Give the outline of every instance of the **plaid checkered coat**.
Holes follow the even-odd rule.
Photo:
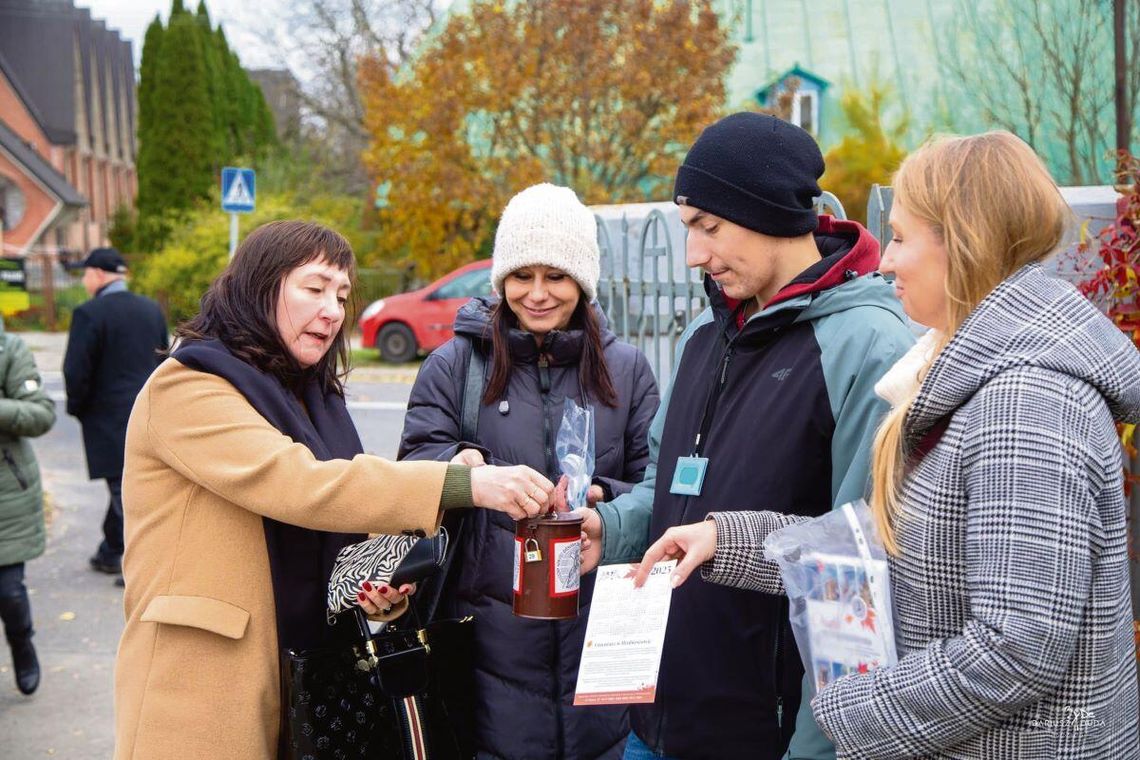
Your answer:
[[[900,663],[870,674],[845,676],[823,690],[812,703],[817,721],[835,743],[839,758],[915,758],[999,760],[1133,760],[1140,757],[1136,663],[1131,613],[1121,455],[1112,420],[1140,421],[1140,356],[1125,336],[1070,286],[1030,265],[1004,282],[975,309],[931,367],[906,422],[906,440],[911,448],[941,419],[950,422],[939,443],[913,467],[903,485],[903,510],[897,525],[900,554],[890,565]],[[752,587],[770,586],[773,569],[753,552],[746,570],[743,533],[750,525],[729,519],[725,542],[731,547],[715,572],[725,575],[733,564]],[[753,545],[778,521],[769,513],[769,526],[752,521]]]

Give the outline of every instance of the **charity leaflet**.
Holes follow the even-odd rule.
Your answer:
[[[642,588],[635,588],[633,584],[634,564],[617,564],[598,567],[579,670],[574,705],[653,703],[656,695],[656,687],[668,618],[672,591],[671,576],[676,566],[676,560],[656,563]]]

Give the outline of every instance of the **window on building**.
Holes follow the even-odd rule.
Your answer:
[[[19,225],[23,218],[25,211],[25,198],[21,190],[8,178],[0,176],[0,231],[8,231]]]
[[[818,128],[818,91],[797,91],[792,105],[791,122],[813,134],[817,134]]]

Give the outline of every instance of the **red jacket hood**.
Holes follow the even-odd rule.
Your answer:
[[[763,308],[806,294],[827,290],[849,280],[877,271],[880,263],[880,242],[862,225],[852,220],[840,220],[828,215],[820,215],[817,229],[814,234],[816,243],[823,260],[830,260],[827,268],[821,275],[805,280],[806,271],[781,289]],[[730,312],[734,311],[739,302],[721,294]]]

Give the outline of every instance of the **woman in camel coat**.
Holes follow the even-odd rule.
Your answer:
[[[200,758],[254,760],[278,757],[281,729],[280,652],[328,645],[344,634],[326,623],[323,606],[331,562],[341,547],[365,538],[364,534],[436,529],[442,510],[481,504],[522,518],[544,506],[553,484],[529,468],[467,467],[439,462],[394,463],[364,454],[345,407],[340,377],[346,356],[345,305],[354,273],[353,253],[343,237],[315,224],[279,221],[252,232],[204,298],[200,315],[177,331],[182,345],[158,368],[138,396],[128,428],[124,479],[126,620],[115,671],[116,759]],[[401,613],[407,603],[395,589],[363,589],[359,601],[368,612],[390,619]]]

